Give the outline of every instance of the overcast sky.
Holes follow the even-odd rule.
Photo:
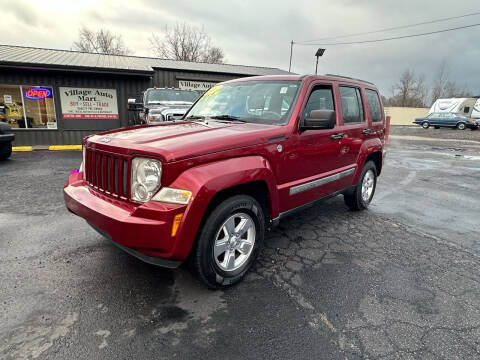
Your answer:
[[[104,27],[122,35],[127,45],[135,55],[152,56],[148,38],[152,32],[161,33],[165,25],[181,21],[200,27],[204,26],[217,45],[224,49],[228,63],[282,68],[288,70],[290,42],[369,31],[480,11],[478,0],[464,1],[413,0],[391,1],[378,0],[362,1],[355,0],[315,1],[248,0],[236,1],[136,0],[97,0],[70,1],[66,0],[2,0],[2,19],[0,23],[1,43],[5,44],[64,49],[70,49],[78,34],[78,29],[83,25],[93,29]],[[443,59],[447,61],[451,77],[461,86],[465,86],[473,92],[480,95],[480,27],[429,36],[363,45],[326,46],[326,51],[319,64],[319,73],[333,73],[361,78],[376,83],[385,95],[390,96],[391,86],[407,67],[425,75],[429,82]],[[364,40],[418,33],[471,24],[480,23],[480,15],[445,22],[339,40]],[[319,46],[294,46],[292,71],[299,73],[314,73],[314,53]]]

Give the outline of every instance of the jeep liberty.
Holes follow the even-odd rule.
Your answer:
[[[198,278],[211,288],[222,288],[240,281],[259,254],[266,231],[277,224],[282,218],[319,200],[341,194],[348,208],[358,211],[367,208],[374,195],[377,179],[381,172],[385,153],[384,148],[389,133],[379,92],[372,83],[340,76],[284,75],[243,78],[218,84],[198,99],[181,120],[122,128],[87,137],[83,141],[83,161],[79,169],[72,172],[64,189],[64,198],[68,210],[84,219],[94,228],[128,253],[148,263],[175,269],[186,260]]]

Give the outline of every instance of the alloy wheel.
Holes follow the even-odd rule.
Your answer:
[[[225,272],[230,272],[236,270],[246,263],[250,256],[254,247],[256,234],[255,224],[252,218],[246,213],[237,213],[230,216],[220,227],[216,234],[213,250],[213,256],[218,267]]]
[[[373,171],[374,170],[368,170],[365,174],[365,175],[362,182],[361,192],[362,200],[366,203],[368,204],[371,198],[372,194],[374,190],[375,181],[375,177]]]

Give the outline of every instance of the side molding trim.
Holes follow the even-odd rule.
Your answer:
[[[347,176],[352,175],[355,171],[356,167],[348,169],[329,176],[312,181],[302,184],[291,187],[289,191],[290,196],[309,190],[340,179]]]

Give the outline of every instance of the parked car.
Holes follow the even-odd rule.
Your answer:
[[[153,124],[166,121],[181,119],[186,112],[200,96],[198,92],[191,90],[187,90],[172,88],[148,88],[143,94],[142,102],[137,104],[135,99],[128,99],[129,109],[138,112],[138,122],[144,124]]]
[[[441,127],[445,127],[456,128],[460,130],[464,130],[468,128],[475,130],[480,126],[480,120],[476,119],[469,118],[458,114],[452,113],[432,113],[425,117],[415,119],[414,124],[421,125],[424,129],[428,129],[430,126],[434,126],[435,129],[439,129]]]
[[[118,129],[87,137],[83,142],[83,161],[78,171],[72,172],[63,190],[67,209],[79,216],[125,251],[148,263],[174,268],[187,260],[200,280],[212,288],[222,288],[240,281],[259,254],[266,230],[278,224],[281,219],[318,201],[341,194],[350,210],[366,210],[374,196],[377,179],[381,172],[385,153],[384,148],[388,133],[378,89],[372,83],[339,76],[289,75],[243,78],[221,83],[205,93],[180,121]]]
[[[12,152],[12,142],[13,142],[15,138],[15,134],[10,133],[11,129],[10,125],[6,123],[2,122],[0,122],[0,160],[5,160],[10,157],[10,156]]]

